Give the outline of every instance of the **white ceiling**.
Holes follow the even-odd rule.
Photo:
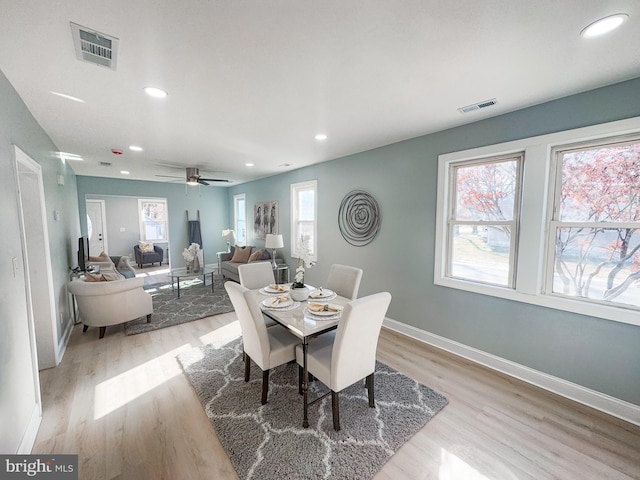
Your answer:
[[[203,175],[232,179],[235,184],[351,154],[640,76],[640,3],[636,0],[324,0],[228,1],[89,0],[0,0],[0,67],[42,127],[62,151],[81,155],[85,161],[71,163],[76,174],[161,181],[171,180],[156,174],[183,176],[184,167],[199,167]],[[120,39],[116,72],[76,60],[69,21]],[[593,20],[619,12],[628,13],[629,19],[619,30],[597,39],[582,39],[578,33]],[[497,106],[461,115],[456,108],[496,97]],[[164,101],[145,96],[144,86],[159,86],[170,93]],[[84,99],[85,104],[55,96],[51,90]],[[145,148],[141,153],[128,151],[131,144]],[[329,138],[321,143],[313,137],[324,132]],[[125,151],[120,157],[110,153],[113,148]],[[128,177],[119,173],[122,168],[132,172]],[[98,162],[112,162],[112,167],[100,166]]]

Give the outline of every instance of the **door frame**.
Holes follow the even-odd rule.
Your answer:
[[[102,251],[109,252],[108,247],[108,233],[106,219],[106,205],[105,200],[99,199],[89,198],[85,198],[85,210],[87,217],[87,235],[88,233],[88,203],[94,203],[100,205],[101,217],[101,224],[103,241],[103,247]],[[90,248],[90,253],[92,257],[96,257],[102,252],[91,252]],[[91,240],[89,237],[89,242],[91,245]]]

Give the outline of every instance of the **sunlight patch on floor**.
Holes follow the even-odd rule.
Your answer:
[[[455,455],[449,452],[445,449],[441,449],[441,459],[438,480],[490,480],[489,478],[483,475],[461,459]]]
[[[241,335],[241,330],[239,321],[235,321],[199,337],[201,342],[205,345],[208,344],[225,344]]]
[[[178,354],[194,347],[190,344],[185,344],[181,346],[96,385],[94,399],[94,420],[98,420],[157,387],[166,381],[182,373],[182,369],[176,359]]]

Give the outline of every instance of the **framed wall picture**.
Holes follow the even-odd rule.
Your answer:
[[[279,216],[278,201],[269,201],[265,202],[256,203],[254,207],[254,238],[264,240],[267,234],[279,234]]]

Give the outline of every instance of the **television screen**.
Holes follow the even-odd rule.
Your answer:
[[[78,241],[78,267],[80,271],[85,271],[89,263],[89,240],[87,236],[81,236]]]

